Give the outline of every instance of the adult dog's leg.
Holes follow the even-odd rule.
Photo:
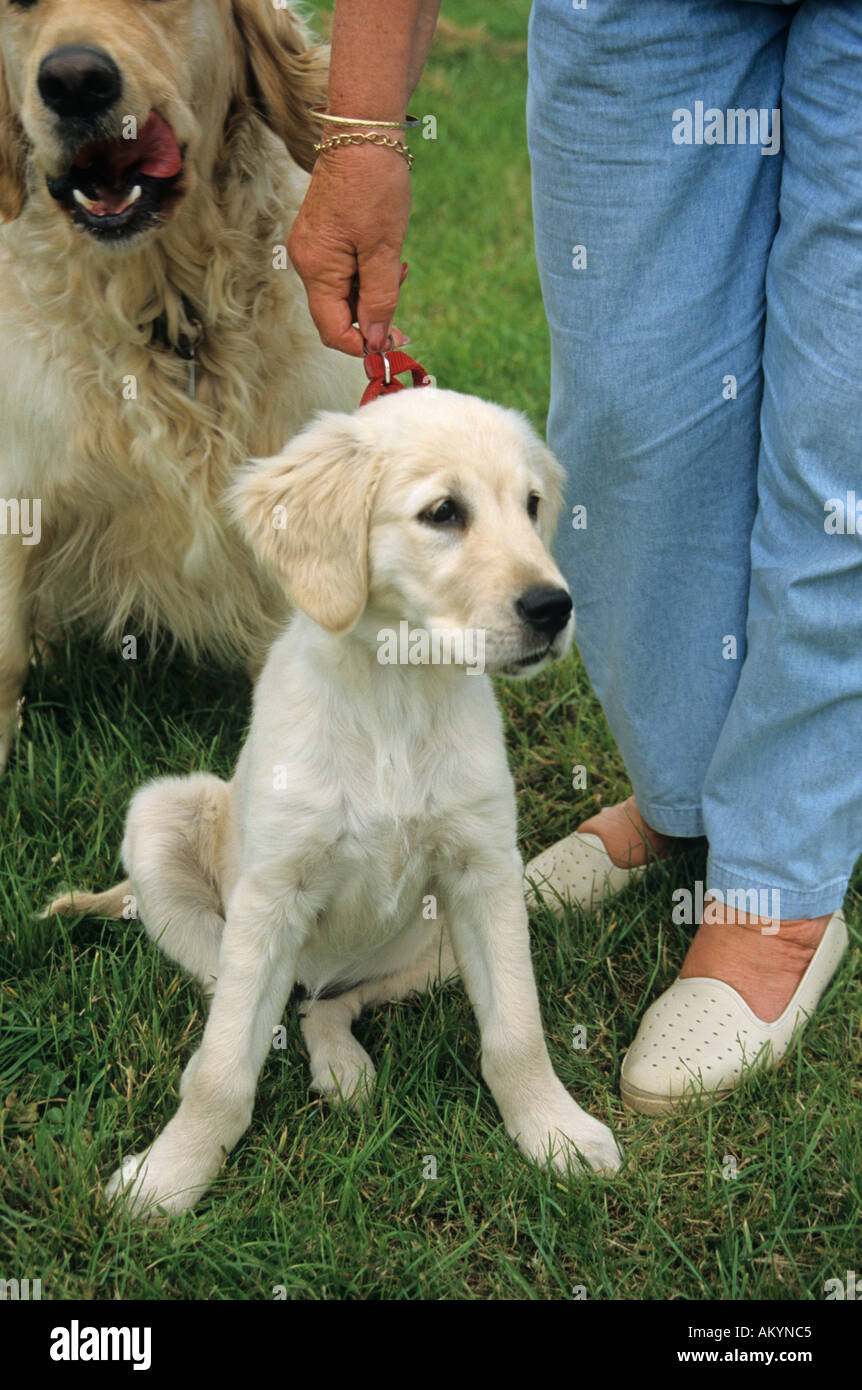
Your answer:
[[[402,999],[413,992],[424,992],[430,984],[455,976],[457,969],[445,918],[436,931],[425,926],[423,948],[408,965],[385,976],[367,982],[332,999],[311,999],[300,1005],[301,1027],[310,1058],[312,1089],[324,1094],[334,1101],[342,1100],[354,1106],[371,1094],[375,1072],[371,1058],[352,1034],[352,1025],[364,1007]]]
[[[31,550],[24,546],[18,536],[0,536],[0,772],[5,766],[13,740],[17,702],[22,690],[28,668],[31,612],[32,604],[26,582],[26,574]]]
[[[108,1183],[105,1194],[110,1198],[124,1188],[130,1207],[141,1212],[160,1206],[172,1213],[194,1205],[218,1172],[224,1152],[232,1149],[250,1123],[258,1075],[270,1051],[273,1028],[280,1022],[295,980],[296,963],[305,937],[315,918],[311,911],[301,918],[290,902],[248,878],[239,880],[228,905],[216,986],[201,1046],[192,1057],[183,1076],[180,1107],[147,1153],[127,1158]]]
[[[532,965],[520,859],[514,851],[510,856],[488,854],[474,857],[466,870],[452,870],[442,881],[455,955],[478,1020],[481,1035],[483,1075],[499,1107],[506,1129],[528,1156],[543,1163],[551,1158],[556,1168],[580,1167],[578,1152],[592,1169],[613,1171],[620,1166],[621,1154],[609,1128],[581,1110],[554,1073],[544,1037]]]

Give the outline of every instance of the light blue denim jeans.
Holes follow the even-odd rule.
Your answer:
[[[556,550],[575,599],[578,645],[647,822],[668,835],[709,837],[708,890],[779,893],[781,918],[820,916],[839,907],[862,844],[862,3],[858,0],[804,0],[798,4],[743,3],[735,0],[534,0],[530,23],[528,119],[537,255],[553,349],[549,441],[568,471],[568,499]]]

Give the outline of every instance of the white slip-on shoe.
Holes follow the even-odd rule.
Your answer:
[[[597,911],[604,895],[615,895],[642,876],[650,864],[630,869],[622,868],[614,864],[600,837],[594,834],[575,832],[542,852],[528,863],[524,872],[526,901],[529,910],[534,910],[542,901],[560,918],[566,904],[572,904]]]
[[[849,940],[842,911],[834,913],[795,993],[781,1017],[769,1024],[756,1016],[739,993],[727,983],[706,977],[679,978],[648,1009],[621,1067],[621,1097],[626,1108],[649,1116],[669,1113],[687,1092],[705,1103],[728,1096],[739,1085],[745,1074],[757,1069],[775,1070],[785,1056],[796,1032],[804,1027],[838,966]]]

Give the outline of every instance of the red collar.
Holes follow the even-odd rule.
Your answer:
[[[390,351],[367,353],[364,359],[366,373],[369,378],[369,384],[362,395],[360,406],[364,405],[380,396],[404,389],[403,384],[396,379],[397,375],[410,371],[414,387],[430,386],[431,379],[423,367],[411,357],[402,351],[395,349]]]

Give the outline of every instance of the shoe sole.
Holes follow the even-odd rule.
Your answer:
[[[653,1117],[665,1116],[678,1109],[682,1103],[697,1104],[703,1109],[732,1095],[738,1087],[727,1087],[714,1091],[699,1091],[693,1088],[688,1090],[677,1096],[667,1096],[649,1092],[620,1081],[620,1094],[624,1109],[631,1112]]]

